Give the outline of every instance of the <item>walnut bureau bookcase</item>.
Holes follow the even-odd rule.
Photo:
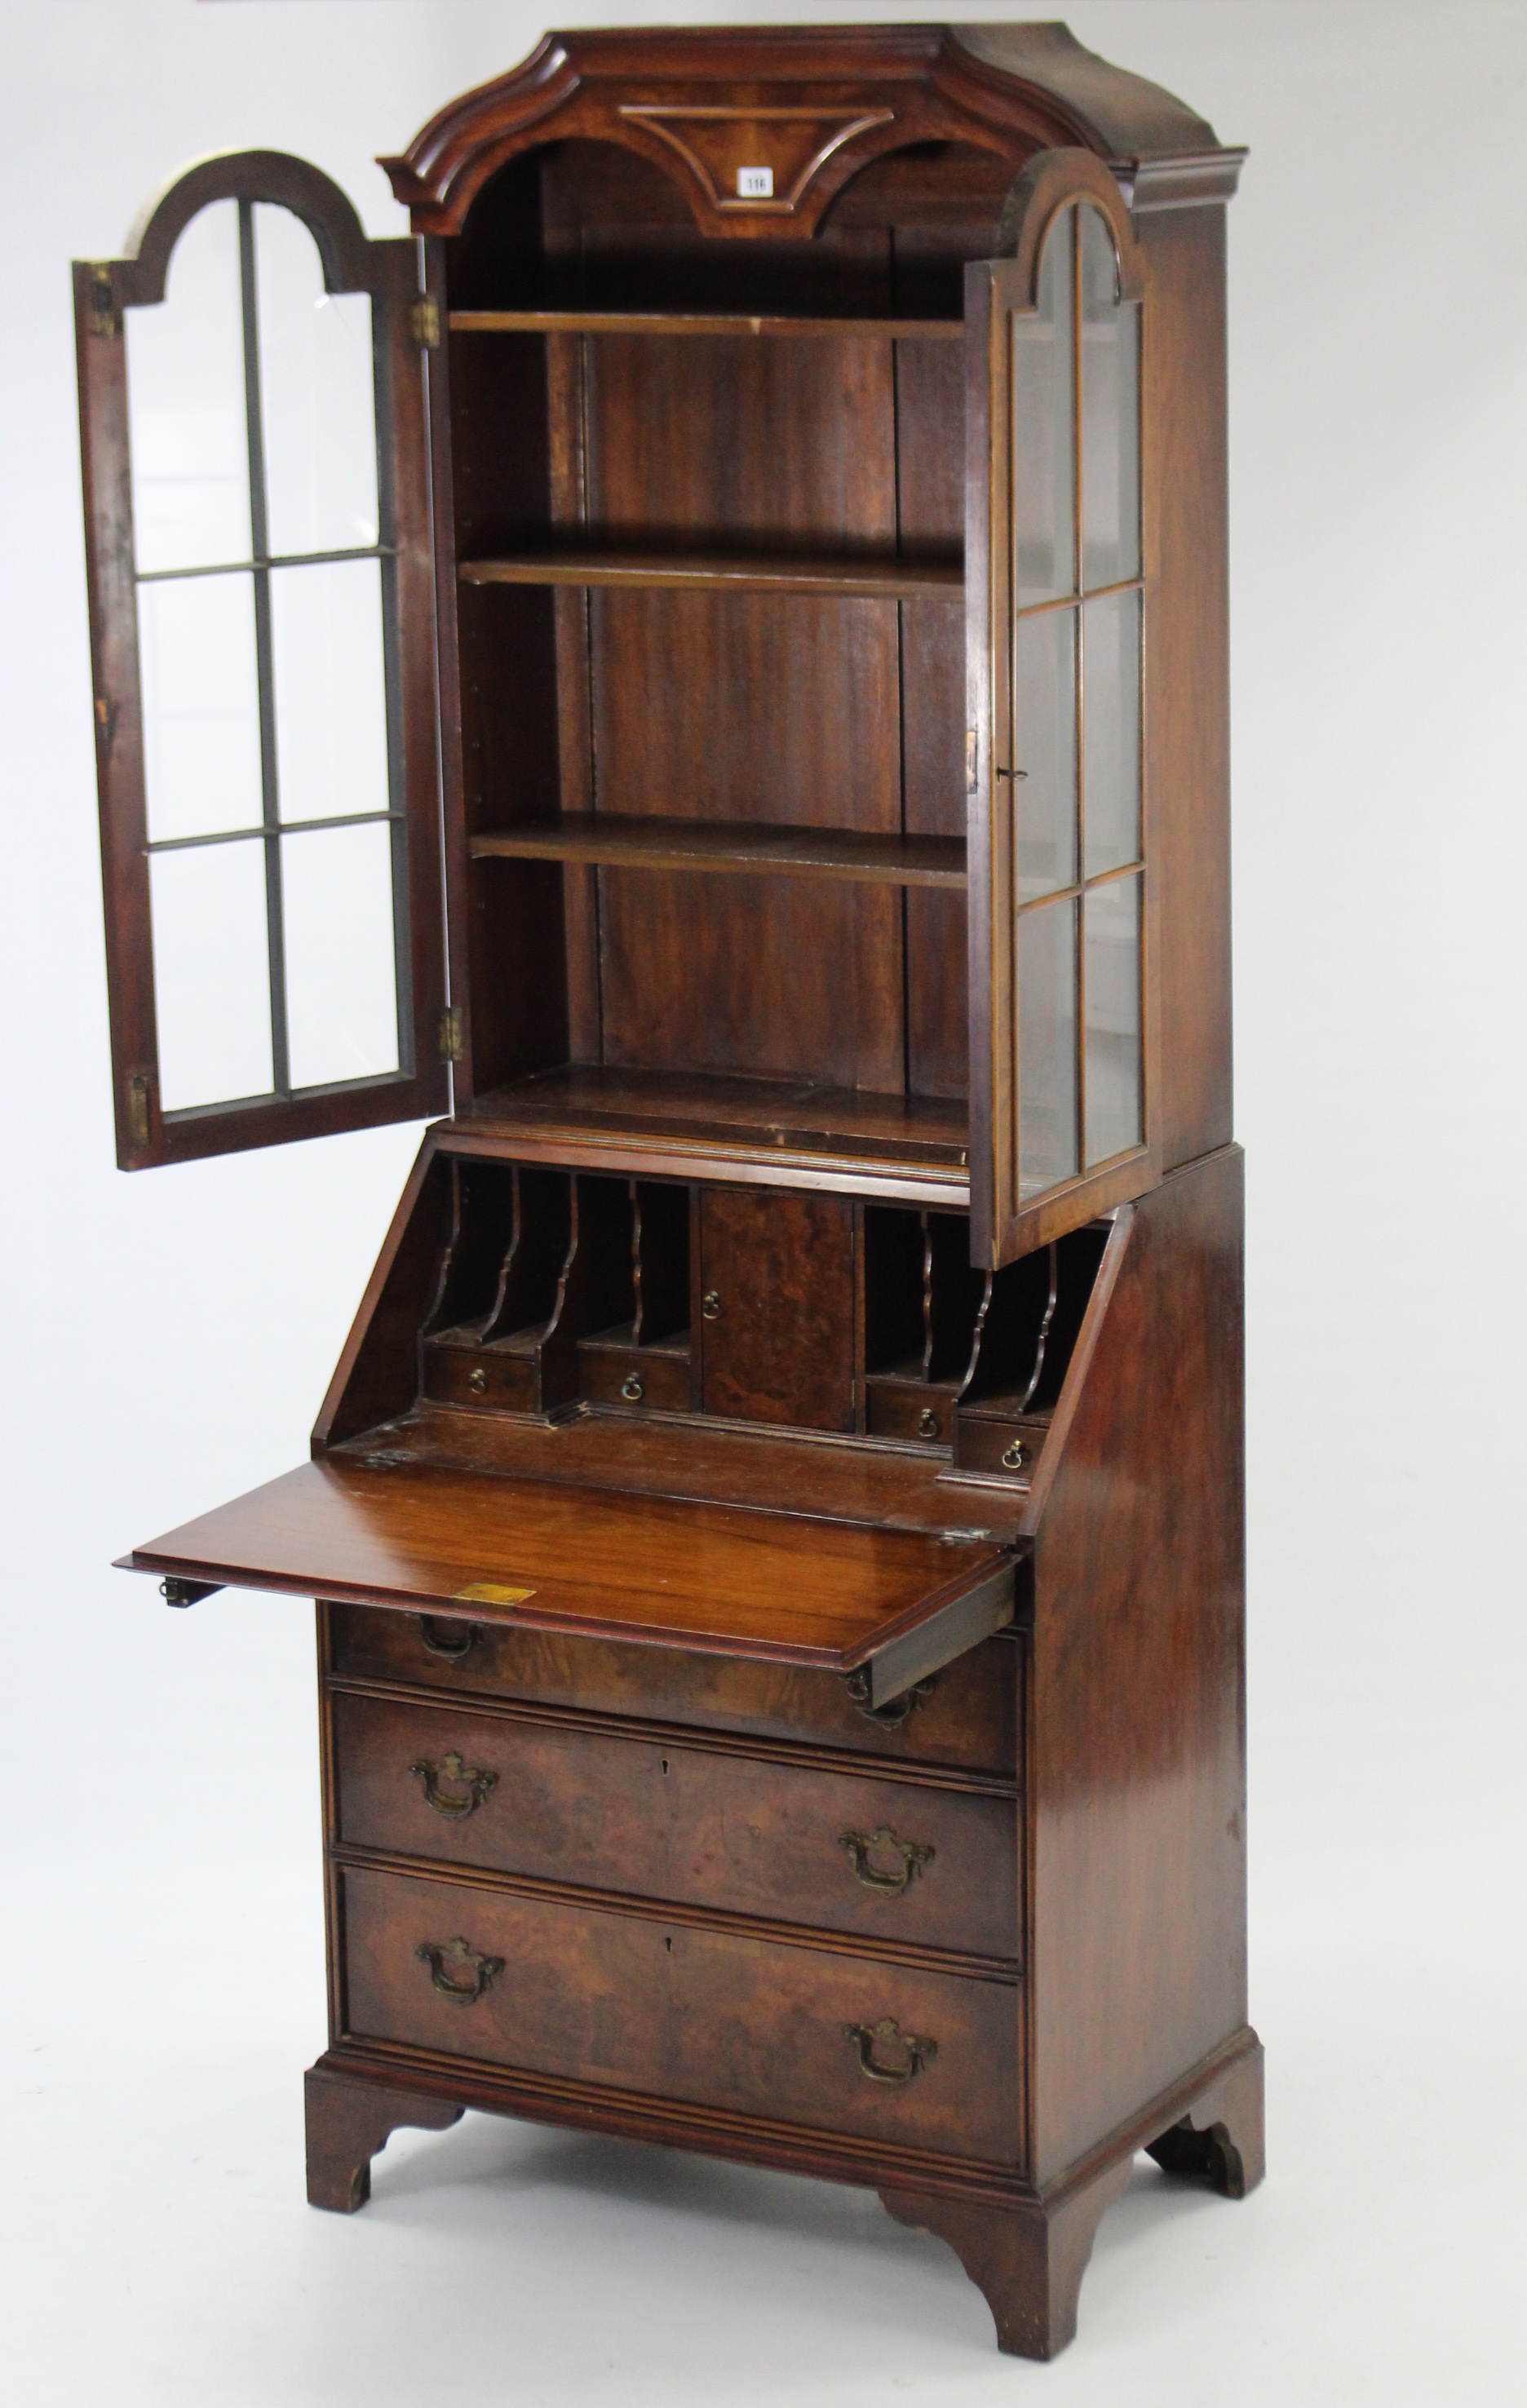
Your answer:
[[[309,2196],[354,2210],[390,2130],[491,2109],[858,2183],[954,2245],[1011,2351],[1045,2358],[1068,2341],[1094,2229],[1139,2150],[1237,2197],[1261,2175],[1261,2058],[1245,1994],[1240,1158],[1230,1126],[1223,220],[1242,158],[1180,103],[1045,25],[565,34],[444,111],[386,169],[413,233],[374,241],[326,176],[277,152],[204,160],[158,197],[119,257],[75,270],[118,1153],[124,1168],[435,1114],[301,1468],[127,1557],[184,1605],[223,1585],[318,1598],[332,2041],[307,2078]]]

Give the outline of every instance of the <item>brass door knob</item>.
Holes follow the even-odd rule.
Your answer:
[[[937,1439],[940,1432],[940,1424],[936,1414],[931,1408],[924,1408],[920,1413],[918,1425],[919,1435],[926,1440]]]
[[[478,1396],[485,1395],[488,1385],[488,1378],[484,1369],[479,1366],[472,1369],[468,1375],[466,1384],[471,1393]]]
[[[703,1317],[710,1322],[721,1317],[721,1302],[719,1293],[715,1291],[706,1291],[703,1297],[702,1309]]]
[[[631,1403],[638,1403],[643,1399],[645,1393],[644,1381],[634,1372],[623,1381],[620,1392],[622,1398]]]

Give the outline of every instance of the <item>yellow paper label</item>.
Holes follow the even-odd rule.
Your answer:
[[[456,1591],[453,1598],[454,1602],[511,1606],[530,1599],[535,1593],[535,1588],[482,1582],[466,1584]]]

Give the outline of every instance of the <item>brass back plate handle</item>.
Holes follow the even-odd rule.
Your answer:
[[[419,1760],[409,1766],[409,1773],[421,1781],[425,1801],[437,1813],[448,1819],[465,1819],[478,1809],[498,1781],[498,1773],[468,1767],[458,1752],[451,1751],[437,1761]],[[466,1788],[464,1797],[441,1788],[442,1780]]]
[[[461,1660],[481,1642],[483,1632],[478,1625],[464,1625],[421,1614],[418,1620],[422,1643],[428,1652],[446,1660]]]
[[[457,1937],[445,1943],[421,1942],[414,1951],[417,1959],[428,1965],[433,1987],[452,2002],[464,2006],[473,2004],[481,1998],[494,1978],[506,1969],[504,1958],[476,1954],[464,1937]],[[470,1978],[464,1980],[453,1977],[464,1972]]]
[[[870,1834],[849,1830],[839,1834],[838,1844],[849,1856],[856,1879],[867,1888],[887,1895],[901,1895],[934,1858],[936,1851],[930,1845],[899,1839],[892,1828],[881,1826]],[[895,1856],[898,1861],[892,1869],[871,1860],[876,1850]]]
[[[873,2026],[850,2025],[844,2028],[844,2036],[856,2046],[861,2071],[872,2081],[899,2086],[912,2081],[937,2055],[937,2043],[934,2040],[902,2032],[893,2018],[887,2016]],[[901,2052],[901,2060],[884,2061],[885,2051]]]

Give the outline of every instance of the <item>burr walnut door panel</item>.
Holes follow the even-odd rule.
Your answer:
[[[704,1410],[711,1414],[844,1433],[853,1430],[854,1237],[852,1205],[846,1197],[707,1187],[701,1198],[701,1322]]]

